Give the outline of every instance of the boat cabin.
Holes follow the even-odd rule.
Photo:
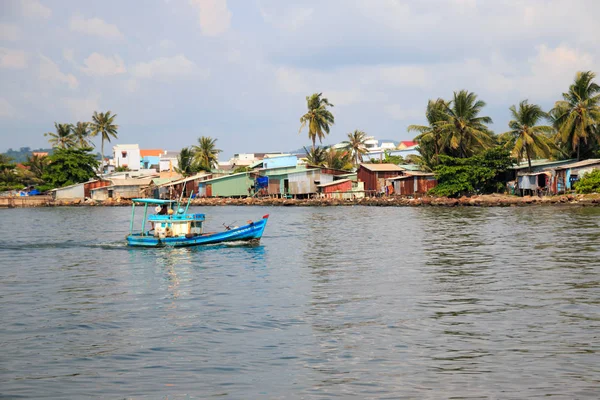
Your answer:
[[[179,203],[174,200],[146,199],[133,199],[133,204],[130,228],[130,234],[133,234],[134,219],[136,203],[140,203],[144,204],[144,217],[142,221],[141,236],[152,236],[163,239],[169,237],[181,237],[190,238],[203,235],[203,223],[205,220],[205,214],[186,214],[189,206],[189,200],[185,209],[179,207]],[[146,220],[151,224],[151,229],[146,231]],[[148,213],[149,205],[157,205],[151,210],[150,214]]]

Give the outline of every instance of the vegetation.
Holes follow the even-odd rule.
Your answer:
[[[389,163],[397,165],[406,164],[406,163],[402,156],[391,155],[390,151],[386,150],[385,152],[384,150],[384,158],[382,159],[375,159],[373,158],[369,161],[372,163]]]
[[[433,195],[455,197],[465,195],[496,192],[504,189],[502,174],[514,163],[514,159],[510,157],[510,151],[500,146],[487,150],[480,154],[467,158],[452,157],[445,155],[440,155],[440,163],[436,167],[434,171],[438,181],[438,185],[430,191]]]
[[[412,125],[408,126],[408,132],[417,132],[421,133],[414,139],[420,144],[423,149],[433,147],[433,157],[427,157],[432,158],[436,166],[439,162],[439,155],[444,142],[441,128],[441,124],[447,121],[447,116],[445,112],[448,106],[446,102],[443,99],[439,98],[436,100],[429,100],[426,110],[426,118],[428,122],[427,126],[419,125]]]
[[[198,145],[194,145],[192,148],[193,154],[193,161],[198,171],[203,170],[210,172],[214,168],[218,166],[218,154],[222,151],[216,148],[216,139],[209,137],[201,136],[203,137],[198,138]]]
[[[352,152],[346,149],[335,149],[331,147],[325,152],[325,166],[329,168],[341,170],[345,170],[349,171],[353,169],[353,161]]]
[[[43,135],[50,137],[49,142],[53,148],[65,149],[71,147],[75,145],[75,139],[72,134],[72,130],[73,126],[70,124],[62,123],[54,123],[56,133],[48,132]]]
[[[316,138],[318,138],[320,143],[322,143],[322,139],[330,132],[330,126],[334,124],[335,120],[334,115],[326,108],[335,106],[329,102],[327,98],[322,98],[322,93],[315,93],[312,95],[306,97],[308,111],[300,119],[301,125],[299,130],[299,134],[308,125],[308,134],[309,138],[312,142],[312,149],[314,149],[316,144]]]
[[[188,147],[181,148],[178,158],[178,166],[175,171],[185,177],[187,177],[195,174],[198,172],[196,166],[194,162],[194,154],[192,150]]]
[[[359,130],[355,130],[354,132],[348,133],[347,147],[351,152],[353,159],[354,165],[356,166],[363,161],[363,155],[367,153],[365,145],[366,137],[366,132]]]
[[[90,122],[77,122],[77,124],[72,127],[72,134],[76,145],[81,148],[93,147],[93,146],[90,140]]]
[[[577,193],[585,194],[594,193],[600,193],[600,170],[596,169],[583,175],[578,181],[574,183],[574,187]]]
[[[104,142],[106,141],[111,142],[111,137],[117,139],[117,134],[118,126],[113,122],[117,115],[115,114],[111,114],[111,111],[107,111],[106,113],[102,112],[99,113],[95,111],[92,117],[90,137],[95,137],[100,134],[101,138],[101,144],[102,166],[105,160],[104,153]]]
[[[528,162],[530,173],[531,171],[531,160],[533,157],[546,158],[551,157],[555,149],[554,145],[551,139],[548,135],[553,132],[553,127],[545,125],[538,125],[540,120],[549,118],[548,114],[542,111],[540,106],[533,104],[529,104],[526,99],[519,104],[518,110],[514,105],[509,108],[513,118],[508,125],[511,130],[503,134],[512,150],[512,155],[519,163],[524,157]]]
[[[93,148],[81,148],[74,147],[70,148],[58,148],[49,158],[48,164],[42,176],[43,181],[47,183],[50,187],[59,187],[66,186],[86,181],[96,176],[96,172],[99,164],[95,157],[91,152]]]
[[[579,161],[583,154],[588,155],[598,148],[600,132],[600,86],[593,81],[595,75],[592,71],[577,72],[574,82],[566,93],[562,94],[563,100],[557,101],[551,113],[557,133],[556,140],[566,154],[570,157],[576,156]]]
[[[310,149],[304,148],[308,164],[316,166],[324,166],[326,159],[326,154],[327,150],[323,147],[313,147]]]

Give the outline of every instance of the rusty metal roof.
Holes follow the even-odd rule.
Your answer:
[[[316,185],[318,187],[324,187],[333,186],[338,184],[348,182],[352,180],[350,179],[343,179],[341,180],[337,180],[332,182]]]
[[[361,164],[361,166],[370,171],[377,172],[383,172],[396,171],[401,172],[399,171],[404,171],[405,169],[394,164],[388,163],[377,164],[373,163],[374,164]]]
[[[560,167],[553,168],[556,170],[560,170],[578,168],[596,164],[600,164],[600,159],[587,159],[589,160],[585,160],[572,163],[559,166]]]

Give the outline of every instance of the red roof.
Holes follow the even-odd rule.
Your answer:
[[[141,149],[140,152],[140,157],[155,156],[160,156],[163,154],[163,150],[157,149]]]
[[[399,143],[405,146],[408,147],[416,146],[418,143],[419,142],[412,141],[402,141]]]

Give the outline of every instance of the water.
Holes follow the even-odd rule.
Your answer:
[[[600,208],[331,208],[271,208],[218,207],[205,209],[210,229],[272,214],[260,247],[215,246],[189,249],[129,249],[122,243],[128,228],[129,208],[52,208],[0,210],[0,398],[95,398],[176,399],[221,397],[234,399],[293,398],[425,398],[598,398],[600,394]]]

